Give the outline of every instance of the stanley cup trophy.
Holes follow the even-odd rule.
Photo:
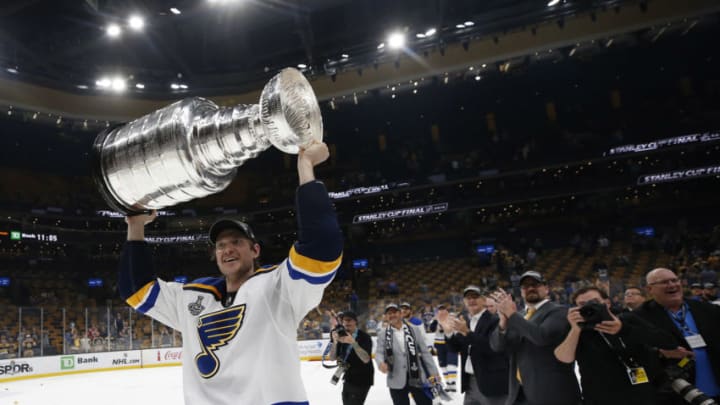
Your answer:
[[[115,210],[128,215],[159,209],[219,192],[226,188],[235,176],[237,168],[272,145],[284,152],[294,154],[314,141],[322,139],[322,119],[318,103],[310,84],[299,71],[288,67],[275,76],[265,85],[258,104],[221,107],[206,99],[197,97],[184,99],[126,124],[98,135],[93,146],[95,180],[105,201]]]

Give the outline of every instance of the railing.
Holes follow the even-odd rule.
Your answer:
[[[0,321],[0,359],[68,354],[182,346],[182,338],[180,333],[146,316],[140,314],[128,307],[97,307],[61,308],[52,306],[34,307],[19,307],[4,304],[0,309],[3,315]]]

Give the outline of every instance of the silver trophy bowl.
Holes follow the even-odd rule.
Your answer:
[[[258,104],[220,107],[211,101],[198,97],[184,99],[119,127],[104,131],[96,137],[93,147],[93,176],[104,199],[113,210],[131,215],[175,205],[222,191],[231,183],[239,166],[273,145],[285,153],[295,154],[316,140],[321,142],[323,131],[320,109],[311,85],[297,69],[287,68],[276,75],[265,85]]]

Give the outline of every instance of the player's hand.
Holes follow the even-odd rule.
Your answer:
[[[383,374],[387,374],[389,369],[387,363],[383,362],[379,364],[379,371],[383,373]]]
[[[323,142],[319,141],[315,141],[305,148],[300,148],[298,156],[298,165],[305,164],[309,164],[313,167],[325,161],[329,156],[329,151],[327,145]]]
[[[152,210],[149,214],[145,214],[147,213],[130,216],[126,216],[125,221],[128,225],[133,226],[144,226],[150,223],[155,220],[158,214],[156,210]]]

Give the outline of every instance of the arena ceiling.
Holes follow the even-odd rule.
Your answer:
[[[250,89],[283,66],[300,66],[310,74],[334,74],[339,69],[380,62],[385,55],[376,48],[394,31],[404,33],[410,47],[416,50],[464,40],[476,35],[507,31],[600,7],[614,6],[628,1],[614,0],[592,1],[562,1],[548,8],[547,0],[250,0],[69,1],[5,0],[0,7],[0,58],[5,68],[22,75],[23,79],[74,92],[93,89],[102,76],[121,76],[135,95],[172,98],[175,89],[217,94]],[[137,30],[130,28],[129,19],[132,15],[142,19],[143,27]],[[112,23],[121,31],[116,37],[107,32]],[[425,35],[433,28],[434,34],[418,39],[417,34]],[[139,83],[144,85],[142,89],[134,86]]]
[[[548,49],[589,44],[592,38],[621,41],[620,35],[678,19],[681,32],[695,22],[696,16],[718,11],[717,1],[705,0],[498,0],[162,0],[149,1],[83,0],[72,1],[6,0],[0,4],[0,104],[33,112],[49,112],[54,122],[58,116],[100,120],[122,121],[145,114],[173,100],[193,95],[211,97],[219,103],[257,102],[256,92],[279,68],[297,66],[311,79],[320,100],[378,88],[402,81],[460,70],[476,64],[501,64]],[[389,35],[400,32],[407,42],[399,50],[390,49]],[[131,16],[141,17],[143,28],[132,29]]]

